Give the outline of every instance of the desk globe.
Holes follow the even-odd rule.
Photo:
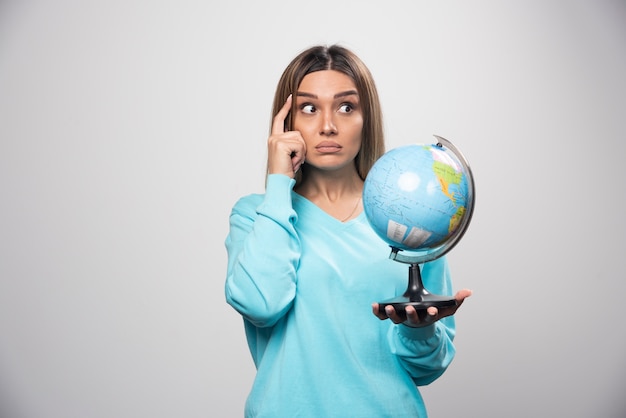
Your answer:
[[[410,265],[407,291],[401,296],[379,303],[379,310],[383,312],[387,305],[393,305],[398,315],[406,319],[405,307],[414,306],[420,316],[424,317],[426,308],[433,306],[437,308],[456,305],[455,299],[450,296],[436,295],[429,293],[422,283],[420,265],[443,256],[457,244],[467,229],[473,213],[475,198],[474,180],[469,164],[461,152],[452,143],[436,135],[437,144],[411,144],[390,150],[377,160],[366,177],[363,192],[363,203],[366,216],[372,228],[391,248],[390,259]]]

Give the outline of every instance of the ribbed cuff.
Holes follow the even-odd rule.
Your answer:
[[[433,324],[422,327],[411,327],[403,324],[399,324],[399,334],[404,337],[408,339],[415,340],[426,340],[434,336],[436,332],[436,324]]]

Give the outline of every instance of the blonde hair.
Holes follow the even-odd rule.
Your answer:
[[[290,94],[295,94],[303,78],[310,73],[323,70],[333,70],[341,72],[351,78],[356,86],[363,115],[363,124],[361,148],[355,159],[355,163],[358,174],[363,181],[378,158],[384,154],[385,148],[382,113],[379,97],[373,78],[369,70],[356,54],[344,47],[338,45],[324,46],[319,45],[308,48],[296,56],[285,69],[278,83],[273,102],[272,119],[282,107]],[[291,116],[296,110],[294,99],[292,109],[285,121],[285,132],[293,129]],[[306,169],[301,169],[296,176],[296,184],[301,183],[303,175],[306,175]]]

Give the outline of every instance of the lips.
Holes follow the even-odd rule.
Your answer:
[[[342,147],[338,144],[335,142],[329,141],[325,141],[316,145],[315,149],[319,152],[322,153],[335,153],[341,151]]]

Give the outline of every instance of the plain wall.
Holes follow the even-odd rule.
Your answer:
[[[240,316],[224,302],[228,215],[234,202],[244,194],[263,191],[267,136],[274,88],[284,67],[301,50],[316,43],[341,43],[357,52],[373,72],[382,99],[389,148],[414,142],[430,142],[434,133],[452,141],[469,159],[476,180],[476,213],[465,236],[449,255],[455,287],[475,290],[458,313],[457,358],[443,377],[422,390],[432,417],[623,417],[626,413],[626,328],[621,319],[625,285],[624,137],[626,114],[626,2],[617,0],[445,1],[239,1],[219,2],[184,0],[40,1],[0,1],[0,417],[13,418],[240,417],[254,374]]]

